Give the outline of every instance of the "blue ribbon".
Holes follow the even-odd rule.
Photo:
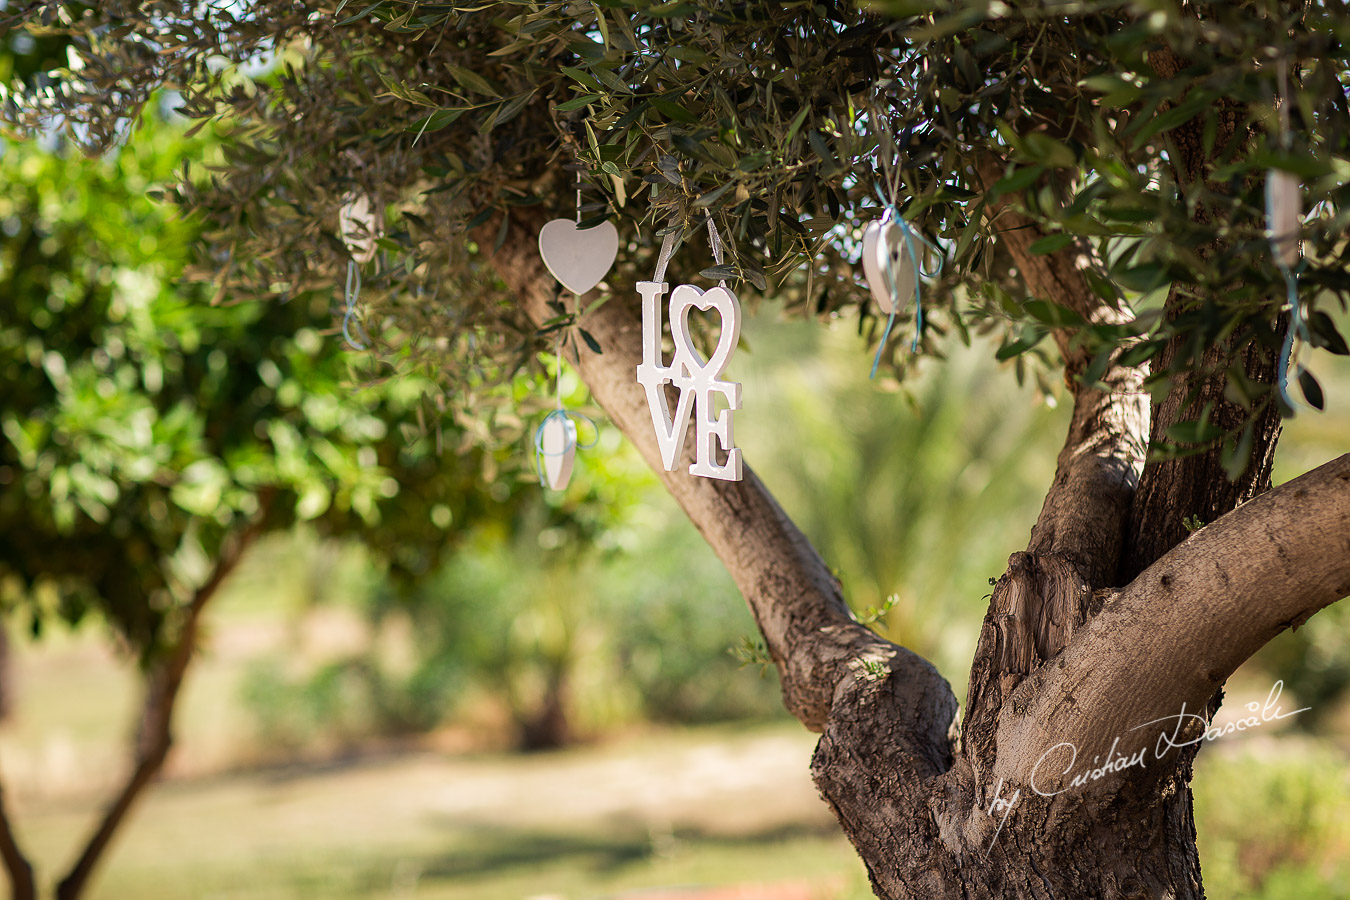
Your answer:
[[[369,336],[359,321],[355,320],[356,301],[359,296],[362,284],[360,271],[355,261],[349,259],[347,267],[347,277],[345,291],[346,310],[344,315],[342,329],[344,337],[348,345],[355,350],[361,351],[368,350]],[[361,343],[353,338],[350,329],[353,323],[356,329],[367,343]]]
[[[566,454],[570,448],[586,450],[594,447],[598,442],[598,428],[592,419],[584,414],[558,407],[552,411],[541,421],[534,434],[534,441],[536,453],[536,470],[541,483],[545,484],[545,476],[543,470],[543,460],[545,456],[561,456]],[[551,453],[543,448],[543,431],[548,422],[556,418],[567,419],[587,422],[595,432],[595,436],[587,443],[577,443],[575,437],[569,436],[569,440],[561,450]]]
[[[1292,269],[1283,265],[1278,265],[1286,283],[1287,297],[1290,307],[1290,325],[1284,338],[1278,360],[1277,385],[1282,400],[1292,411],[1298,406],[1289,393],[1289,373],[1292,353],[1295,339],[1300,338],[1308,342],[1309,335],[1298,292],[1296,275]]]
[[[942,249],[911,228],[892,206],[888,206],[881,220],[883,224],[894,218],[902,233],[904,240],[904,251],[911,261],[915,273],[914,284],[916,313],[914,338],[911,343],[911,352],[917,352],[923,327],[923,317],[921,287],[923,278],[936,279],[942,271],[943,261]],[[891,310],[868,379],[874,378],[894,324],[897,312],[901,305],[898,286],[895,282],[890,258],[887,254],[883,275],[893,300]],[[923,260],[915,246],[916,241],[935,252],[936,266],[931,272],[923,270]]]

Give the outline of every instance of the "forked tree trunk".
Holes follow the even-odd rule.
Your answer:
[[[843,601],[838,582],[747,465],[741,483],[689,477],[690,445],[675,472],[664,472],[644,396],[635,379],[641,333],[634,290],[623,284],[580,324],[600,343],[601,355],[579,346],[572,361],[613,423],[631,439],[725,564],[749,605],[779,671],[786,706],[807,728],[823,733],[811,765],[814,779],[865,863],[881,898],[1174,898],[1202,897],[1189,786],[1191,753],[1154,751],[1163,725],[1141,733],[1134,726],[1204,708],[1233,669],[1278,632],[1350,592],[1350,454],[1221,516],[1232,505],[1268,485],[1270,452],[1278,429],[1261,431],[1248,491],[1229,491],[1214,522],[1176,547],[1156,545],[1129,583],[1118,583],[1149,432],[1150,412],[1141,369],[1115,365],[1105,374],[1106,392],[1074,386],[1074,413],[1055,476],[1026,552],[1014,554],[991,599],[970,675],[968,706],[958,735],[956,701],[948,684],[926,661],[859,625]],[[1071,308],[1091,323],[1120,316],[1096,300],[1078,268],[1081,252],[1028,253],[1039,232],[1009,208],[995,208],[1003,235],[1032,293]],[[552,282],[534,250],[540,220],[515,212],[496,267],[535,324],[551,317]],[[1074,775],[1136,753],[1147,762],[1074,786]],[[1058,743],[1076,748],[1076,765],[1036,766]],[[1056,335],[1071,375],[1087,363],[1067,333]],[[1164,489],[1143,513],[1163,520],[1174,513]],[[1179,744],[1195,737],[1194,720],[1167,730]],[[1248,371],[1268,380],[1268,360],[1256,359]]]

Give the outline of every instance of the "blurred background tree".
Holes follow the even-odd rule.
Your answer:
[[[428,384],[413,377],[375,380],[318,327],[329,323],[329,298],[308,292],[285,303],[212,305],[204,287],[183,285],[182,272],[201,227],[156,201],[155,189],[183,163],[188,145],[181,128],[150,118],[120,153],[94,163],[54,148],[8,143],[0,156],[0,225],[0,291],[8,300],[0,331],[0,560],[6,617],[21,619],[35,638],[55,621],[74,626],[93,613],[146,674],[133,771],[57,894],[73,898],[139,793],[161,768],[170,746],[173,709],[194,652],[203,610],[259,534],[310,520],[332,535],[367,531],[379,523],[390,570],[407,581],[430,570],[451,545],[449,527],[484,511],[510,509],[510,502],[468,488],[494,456],[491,450],[437,453],[439,434],[422,433],[418,423]],[[10,854],[17,891],[32,892],[32,880],[20,857]],[[403,487],[417,499],[391,505]]]

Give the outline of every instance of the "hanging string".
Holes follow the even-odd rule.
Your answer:
[[[1293,270],[1282,264],[1279,267],[1285,280],[1287,300],[1290,307],[1290,323],[1283,341],[1278,361],[1277,384],[1281,398],[1290,409],[1294,409],[1298,406],[1289,391],[1289,377],[1292,364],[1291,359],[1296,338],[1307,341],[1309,337],[1298,292],[1297,278]]]
[[[582,222],[582,218],[581,208],[582,204],[582,176],[581,171],[578,167],[576,174],[575,220],[578,225]]]
[[[883,225],[893,220],[903,235],[903,253],[914,272],[915,328],[910,351],[917,354],[923,329],[922,282],[924,278],[935,279],[942,273],[943,255],[941,248],[910,227],[900,214],[898,208],[898,199],[901,177],[896,158],[900,149],[895,140],[888,117],[879,110],[875,102],[869,102],[869,116],[881,139],[878,155],[883,178],[877,190],[885,209],[881,221]],[[900,306],[899,285],[895,283],[895,273],[888,256],[883,272],[887,288],[894,299],[868,379],[874,378],[888,341]],[[931,272],[924,269],[925,248],[932,251],[936,260],[936,266]]]
[[[1289,390],[1290,371],[1296,366],[1293,360],[1295,342],[1310,340],[1297,285],[1297,269],[1302,267],[1298,251],[1297,216],[1294,223],[1295,233],[1279,233],[1283,222],[1276,220],[1277,204],[1288,204],[1288,198],[1279,195],[1290,188],[1288,175],[1272,172],[1267,175],[1266,192],[1268,235],[1273,257],[1285,283],[1290,318],[1277,363],[1277,386],[1281,399],[1292,411],[1298,407]],[[1288,87],[1285,63],[1282,59],[1277,65],[1279,101],[1280,141],[1285,150],[1289,150],[1290,120]],[[1297,191],[1299,186],[1295,182],[1291,190]]]
[[[356,302],[360,293],[362,282],[359,267],[354,260],[349,259],[347,265],[347,274],[345,290],[345,298],[346,308],[342,328],[344,337],[349,346],[356,350],[361,351],[368,349],[370,339],[368,334],[356,316]],[[351,331],[352,325],[366,343],[354,339]]]
[[[898,155],[899,147],[894,138],[889,119],[877,109],[875,103],[869,103],[870,117],[874,126],[884,140],[884,147],[878,147],[885,191],[881,199],[884,205],[896,207],[900,184],[899,168],[895,163],[894,157]]]
[[[556,409],[564,409],[561,380],[562,374],[562,352],[563,334],[562,329],[559,329],[555,342],[555,381]]]
[[[719,267],[723,264],[723,245],[720,236],[710,212],[705,212],[710,245],[714,260],[715,265]],[[720,287],[726,288],[726,282],[725,278],[720,278],[718,283]]]
[[[667,229],[658,258],[653,281],[658,284],[663,282],[669,262],[682,237],[682,228],[676,219],[672,218],[668,224]]]

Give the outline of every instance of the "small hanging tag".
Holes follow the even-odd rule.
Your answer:
[[[559,416],[556,411],[547,417],[541,426],[538,447],[543,469],[543,481],[554,490],[564,490],[570,481],[573,470],[577,446],[577,430],[575,422],[564,414]]]
[[[863,236],[862,260],[865,276],[872,296],[883,314],[902,313],[916,289],[916,265],[905,249],[905,237],[902,225],[889,219],[889,210],[887,216],[868,225]]]
[[[869,290],[881,311],[888,317],[869,377],[874,377],[885,349],[897,315],[904,311],[911,297],[915,300],[915,330],[911,345],[911,352],[917,352],[923,328],[922,278],[935,279],[941,274],[943,261],[941,249],[914,230],[896,213],[893,207],[888,207],[880,220],[870,223],[864,231],[861,259]],[[936,264],[930,272],[923,269],[923,254],[930,250],[935,254]]]
[[[339,212],[339,231],[352,257],[359,265],[365,265],[373,259],[377,250],[378,222],[369,197],[363,193],[349,194],[346,202]]]
[[[1300,235],[1301,231],[1302,207],[1300,182],[1297,175],[1280,169],[1269,169],[1266,177],[1267,234],[1277,263],[1284,268],[1292,269],[1301,259]]]
[[[675,350],[670,365],[664,363],[662,351],[662,312],[658,302],[669,287],[662,280],[675,243],[675,231],[665,237],[654,280],[636,284],[642,300],[642,362],[637,368],[637,381],[644,387],[664,468],[674,472],[685,441],[691,416],[695,417],[696,460],[688,467],[691,475],[738,482],[742,477],[742,451],[734,446],[733,413],[741,408],[741,384],[721,380],[739,340],[742,316],[739,301],[724,281],[707,292],[693,285],[679,285],[671,293],[667,311]],[[709,360],[704,361],[689,333],[688,320],[691,309],[716,310],[721,319],[720,338]],[[708,227],[716,265],[722,265],[720,238],[709,216]],[[674,414],[669,410],[665,385],[671,384],[679,391]],[[728,407],[717,414],[715,395],[720,394]],[[717,462],[719,445],[725,453],[725,461]]]

